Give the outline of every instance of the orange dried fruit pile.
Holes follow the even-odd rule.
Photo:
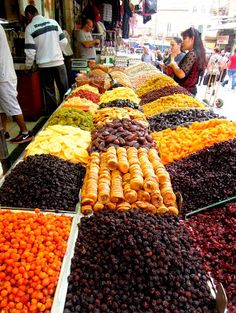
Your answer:
[[[169,128],[160,132],[156,132],[152,133],[153,138],[155,141],[159,150],[160,156],[163,163],[166,164],[185,157],[191,154],[207,147],[211,146],[216,143],[226,141],[231,139],[236,138],[236,122],[231,122],[227,120],[219,119],[214,119],[209,121],[199,122],[195,122],[189,127],[183,127],[179,126],[174,131]]]
[[[49,313],[52,305],[54,292],[56,288],[62,262],[66,250],[71,224],[71,218],[66,216],[57,216],[52,214],[44,215],[38,210],[34,213],[21,212],[17,213],[6,210],[0,211],[0,308],[0,312],[15,313],[35,313],[42,312]]]

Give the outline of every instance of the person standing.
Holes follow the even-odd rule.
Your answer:
[[[206,55],[201,36],[200,32],[191,26],[190,28],[181,33],[182,39],[183,37],[183,42],[182,47],[184,51],[188,51],[182,60],[177,64],[172,57],[171,64],[168,65],[172,67],[174,74],[174,80],[181,86],[187,89],[191,93],[195,96],[197,92],[197,87],[196,87],[199,78],[199,74],[205,71],[206,65]]]
[[[144,52],[141,57],[141,61],[146,62],[144,63],[152,64],[153,62],[153,58],[149,50],[149,47],[148,46],[144,46],[143,49]]]
[[[236,85],[236,47],[234,50],[234,55],[233,53],[229,60],[229,64],[228,71],[229,75],[232,79],[232,89],[235,89]]]
[[[175,58],[174,59],[175,63],[178,64],[179,64],[182,59],[184,58],[185,54],[181,49],[182,41],[182,39],[178,37],[172,37],[174,38],[170,41],[171,51],[171,52],[166,60],[165,59],[163,71],[169,76],[173,76],[173,72],[172,68],[168,66],[171,62],[171,59]]]
[[[222,58],[220,51],[221,50],[217,47],[215,47],[214,50],[214,52],[210,58],[207,67],[207,74],[209,78],[208,81],[208,87],[210,87],[215,84],[219,75],[220,71],[220,65]]]
[[[32,4],[25,7],[25,15],[29,23],[25,31],[25,43],[26,67],[31,68],[35,59],[39,69],[43,91],[46,103],[46,110],[48,114],[52,114],[58,106],[57,102],[54,81],[56,83],[60,96],[60,101],[62,101],[65,93],[68,89],[68,84],[67,73],[62,52],[62,50],[67,44],[67,40],[58,23],[54,20],[39,15],[37,10]]]
[[[123,5],[124,13],[122,21],[122,37],[123,39],[127,39],[129,38],[130,24],[130,18],[131,18],[133,14],[132,12],[133,6],[130,0],[123,0]]]
[[[17,77],[15,71],[12,57],[5,32],[2,26],[0,24],[0,112],[3,128],[5,132],[5,140],[11,140],[12,143],[18,144],[33,140],[30,133],[27,129],[21,109],[17,99]],[[11,116],[15,120],[19,127],[20,131],[18,135],[14,138],[10,139],[10,135],[7,131],[7,116]]]
[[[99,46],[101,40],[97,39],[93,39],[91,32],[93,28],[93,21],[87,18],[83,20],[82,24],[82,28],[79,30],[78,35],[78,44],[79,54],[81,58],[89,60],[95,60],[96,58],[96,52],[95,47]]]

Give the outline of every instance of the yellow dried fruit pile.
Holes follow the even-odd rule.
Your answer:
[[[98,88],[92,86],[88,84],[86,84],[79,87],[76,87],[76,88],[72,90],[71,95],[74,95],[72,94],[80,90],[86,90],[99,94]]]
[[[140,99],[132,89],[127,87],[119,87],[112,90],[106,91],[100,98],[100,104],[103,103],[111,102],[111,101],[119,99],[127,99],[134,102],[138,104],[140,101]]]
[[[99,110],[97,110],[93,115],[93,122],[95,126],[95,127],[111,122],[115,119],[120,119],[127,118],[142,123],[142,124],[147,126],[149,125],[144,114],[144,113],[134,109],[126,107],[122,108],[113,107],[106,108]]]
[[[196,99],[190,96],[182,94],[174,94],[176,95],[167,96],[159,98],[159,99],[144,105],[142,107],[147,118],[155,115],[158,114],[171,111],[176,109],[181,110],[179,109],[198,108],[205,108],[205,105]]]
[[[166,164],[185,157],[195,152],[210,146],[216,143],[226,141],[231,139],[236,138],[236,122],[231,122],[227,120],[217,119],[207,121],[203,122],[195,122],[188,127],[178,127],[174,130],[169,129],[169,128],[160,132],[156,132],[152,133],[153,138],[158,146],[162,162]]]
[[[87,214],[107,208],[121,210],[128,210],[134,208],[138,208],[155,213],[165,213],[178,214],[176,201],[176,197],[172,189],[170,177],[164,166],[161,162],[156,149],[153,148],[149,149],[141,148],[137,149],[133,147],[128,148],[120,147],[116,148],[112,146],[104,153],[100,154],[97,152],[92,152],[87,168],[82,191],[81,210],[83,214]]]
[[[140,97],[146,93],[151,91],[155,90],[168,86],[176,86],[177,84],[174,80],[166,75],[162,74],[163,73],[159,73],[154,76],[148,79],[136,89],[136,91],[139,97]]]
[[[89,156],[87,150],[88,147],[91,141],[91,135],[89,131],[85,131],[80,129],[80,128],[69,126],[53,125],[55,126],[49,126],[38,134],[34,141],[30,143],[26,149],[25,157],[30,155],[41,154],[51,154],[72,162],[77,163],[87,164]]]

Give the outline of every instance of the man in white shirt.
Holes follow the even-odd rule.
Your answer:
[[[0,113],[5,134],[6,140],[10,139],[10,134],[6,131],[7,123],[7,116],[11,116],[15,120],[18,125],[20,129],[20,133],[15,138],[11,139],[11,143],[23,143],[32,140],[32,138],[26,127],[20,106],[17,99],[17,77],[15,71],[12,57],[5,32],[2,26],[0,24]]]
[[[47,113],[51,114],[58,107],[57,103],[54,82],[55,81],[59,91],[61,102],[68,88],[68,82],[66,69],[62,52],[62,50],[67,44],[67,40],[58,23],[54,20],[39,15],[37,9],[32,5],[28,5],[25,9],[25,15],[29,23],[25,31],[25,42],[26,64],[28,68],[32,67],[35,58],[40,72],[41,80],[46,103]]]

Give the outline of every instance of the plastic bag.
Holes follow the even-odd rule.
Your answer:
[[[144,15],[149,15],[157,13],[157,0],[145,0],[144,3]]]

